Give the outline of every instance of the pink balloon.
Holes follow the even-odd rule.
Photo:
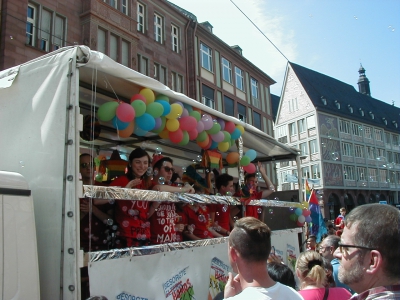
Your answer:
[[[202,121],[198,121],[197,123],[197,127],[196,128],[198,132],[199,133],[204,131],[204,123]]]
[[[120,121],[125,122],[130,122],[134,119],[135,115],[135,111],[133,107],[129,104],[125,103],[120,103],[116,110],[116,115]]]
[[[204,130],[208,130],[212,128],[213,126],[213,120],[211,116],[209,115],[203,115],[201,119],[201,120],[204,125]]]
[[[255,173],[256,171],[256,166],[252,163],[250,163],[250,164],[242,168],[248,173]]]
[[[222,131],[219,131],[218,133],[210,135],[212,140],[218,143],[222,142],[224,140],[225,136]]]
[[[236,128],[234,123],[230,121],[226,121],[228,122],[225,122],[225,126],[224,130],[230,133],[232,133],[235,129]]]
[[[182,117],[179,119],[180,127],[183,130],[190,131],[197,128],[197,121],[194,117],[190,116],[185,116],[187,117]]]
[[[183,138],[183,134],[182,130],[178,128],[179,129],[173,132],[169,132],[169,137],[171,141],[171,142],[176,143],[180,143]]]
[[[195,140],[197,138],[198,134],[198,133],[197,129],[192,129],[194,130],[188,131],[189,136],[189,140]]]
[[[185,117],[189,116],[189,113],[187,109],[185,108],[183,108],[183,111],[181,117]]]
[[[302,211],[303,216],[307,217],[308,216],[311,214],[311,211],[306,209],[303,209],[303,213]]]

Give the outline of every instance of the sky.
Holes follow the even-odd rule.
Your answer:
[[[370,82],[371,96],[387,103],[400,107],[400,0],[205,0],[169,0],[173,3],[196,15],[199,23],[207,21],[213,26],[213,33],[229,45],[239,45],[242,49],[245,57],[277,82],[271,88],[271,93],[280,96],[288,60],[351,85],[358,91],[357,83],[359,75],[358,71],[361,63],[366,71],[366,75]],[[251,23],[241,11],[242,11],[255,23],[262,33]]]

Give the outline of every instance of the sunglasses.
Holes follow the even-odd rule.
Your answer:
[[[363,246],[351,245],[341,244],[339,241],[339,249],[342,254],[344,252],[344,248],[355,248],[369,250],[376,250],[378,249]]]
[[[170,167],[165,166],[163,167],[166,172],[170,172],[175,173],[175,172],[174,168],[170,168]]]
[[[82,168],[90,168],[91,167],[90,163],[81,163],[80,166]]]

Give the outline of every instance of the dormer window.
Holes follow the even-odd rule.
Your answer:
[[[338,110],[339,108],[340,110],[340,103],[336,100],[335,99],[335,104]]]
[[[321,96],[321,100],[324,105],[327,105],[327,101],[325,97],[323,96]]]
[[[364,112],[360,107],[359,109],[361,116],[364,116]]]
[[[382,118],[382,119],[385,125],[387,125],[387,121],[385,117]]]
[[[398,129],[398,123],[396,121],[392,121],[392,122],[396,129],[397,127]]]
[[[370,115],[372,119],[374,119],[374,115],[372,111],[370,111],[369,114]]]
[[[349,103],[348,108],[351,114],[352,112],[353,114],[353,109]]]

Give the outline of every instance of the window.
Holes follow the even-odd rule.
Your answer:
[[[138,2],[137,7],[137,31],[144,33],[145,31],[145,6],[142,4]]]
[[[305,141],[304,143],[300,143],[299,148],[300,146],[301,154],[303,155],[307,155],[309,154],[308,151],[307,143]]]
[[[279,126],[281,127],[277,127],[275,133],[276,131],[276,137],[277,137],[279,142],[283,143],[287,143],[287,130],[286,126]]]
[[[168,84],[166,82],[166,74],[167,72],[166,67],[163,66],[157,63],[154,63],[154,78],[164,84]]]
[[[232,83],[232,75],[231,62],[226,59],[222,57],[222,66],[223,80],[229,83]]]
[[[290,123],[289,126],[289,131],[291,136],[293,136],[297,135],[297,133],[296,122],[292,122],[294,123]]]
[[[367,126],[365,126],[364,131],[365,133],[364,134],[365,138],[372,139],[372,136],[371,127]]]
[[[121,11],[126,15],[128,15],[128,0],[122,0],[121,3]]]
[[[238,115],[238,119],[244,122],[246,122],[246,106],[243,105],[239,103],[237,103]]]
[[[253,125],[257,128],[261,130],[261,115],[258,113],[254,111],[253,112]]]
[[[396,146],[400,146],[399,141],[399,136],[394,134],[392,136],[392,145]]]
[[[293,112],[298,110],[298,105],[297,98],[293,98],[293,99],[288,100],[289,106],[289,112]]]
[[[367,158],[370,159],[375,159],[375,148],[370,146],[367,146],[366,149]]]
[[[313,115],[311,116],[310,116],[306,118],[307,120],[307,128],[310,129],[315,128],[315,116]]]
[[[117,9],[117,0],[110,0],[110,6],[111,6],[116,9]]]
[[[355,148],[355,157],[362,158],[364,158],[364,146],[360,145],[357,145],[356,143]]]
[[[378,141],[382,141],[382,130],[378,129],[375,129],[375,140]]]
[[[107,36],[107,32],[104,30],[100,28],[98,28],[97,35],[97,50],[102,53],[106,53]]]
[[[163,18],[159,15],[155,13],[154,16],[154,38],[156,42],[163,43]]]
[[[211,49],[207,46],[205,44],[201,43],[200,45],[201,57],[201,61],[202,67],[210,71],[211,72],[213,71],[212,64],[212,53]]]
[[[298,120],[298,125],[299,133],[307,132],[306,131],[306,124],[305,119],[302,119]]]
[[[353,135],[361,137],[362,135],[362,127],[363,129],[362,125],[356,123],[352,123],[352,133]]]
[[[259,109],[260,109],[259,95],[258,92],[258,81],[256,79],[252,78],[251,79],[251,90],[252,102],[253,106]]]
[[[344,179],[347,180],[355,180],[355,167],[353,166],[345,165],[344,168],[344,173],[343,171]]]
[[[121,58],[121,64],[125,66],[129,67],[129,53],[130,53],[129,49],[130,47],[129,42],[122,40],[121,47],[121,53],[122,57]]]
[[[385,150],[380,148],[376,148],[376,156],[379,157],[385,157]]]
[[[26,44],[31,46],[35,46],[36,37],[37,11],[36,6],[32,5],[33,4],[28,4],[27,14],[26,33]]]
[[[343,120],[339,120],[339,128],[340,132],[350,134],[350,122],[348,121]]]
[[[224,113],[229,116],[234,116],[234,100],[226,96],[224,96]]]
[[[310,153],[313,154],[314,154],[319,152],[317,140],[315,139],[309,141],[310,147]]]
[[[388,146],[389,145],[392,143],[390,142],[391,140],[390,136],[391,137],[390,133],[386,132],[385,133],[385,142]]]
[[[316,179],[320,178],[320,167],[317,163],[316,165],[312,165],[311,168],[312,179]]]
[[[50,11],[43,9],[42,8],[41,22],[40,35],[39,33],[40,39],[40,49],[47,52],[49,51],[50,41],[51,30],[52,14]]]
[[[241,90],[244,91],[244,81],[243,72],[240,68],[236,67],[235,68],[236,83],[236,87]]]
[[[358,180],[365,181],[366,179],[366,175],[365,177],[366,172],[366,168],[362,167],[357,167],[357,176]]]
[[[342,143],[342,152],[344,156],[350,156],[354,155],[352,153],[352,144],[348,143]]]
[[[172,50],[177,53],[179,53],[179,28],[177,26],[173,25],[171,25],[171,36]]]
[[[214,90],[207,86],[203,84],[202,87],[202,96],[203,104],[204,104],[214,109],[215,108],[214,97]]]
[[[307,165],[307,167],[303,167],[302,170],[302,177],[308,179],[306,178],[310,178],[310,169]]]
[[[382,182],[387,182],[388,177],[387,174],[387,170],[379,170],[379,181]]]
[[[184,92],[183,87],[183,76],[174,72],[171,72],[171,89],[177,92],[183,93]]]
[[[115,61],[118,61],[118,39],[115,35],[111,34],[110,35],[110,49],[109,53],[110,57],[111,58]]]
[[[369,170],[368,168],[369,174],[369,176],[368,181],[373,182],[373,181],[377,181],[377,169],[370,168]]]
[[[53,40],[53,50],[56,50],[64,46],[64,27],[65,19],[62,17],[58,15],[56,15],[55,18],[55,26]]]
[[[143,74],[148,76],[149,75],[148,60],[147,58],[142,56],[139,53],[138,56],[138,71]]]

